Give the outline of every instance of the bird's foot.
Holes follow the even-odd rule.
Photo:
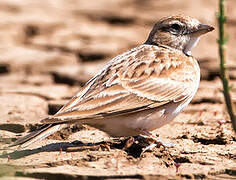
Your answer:
[[[151,150],[155,147],[158,147],[163,146],[165,148],[169,148],[174,146],[173,144],[169,143],[167,143],[161,140],[161,138],[160,138],[156,135],[154,135],[148,131],[146,130],[142,130],[142,135],[147,136],[149,141],[150,143],[151,141],[151,144],[144,148],[141,154],[142,154],[147,151],[150,150]]]

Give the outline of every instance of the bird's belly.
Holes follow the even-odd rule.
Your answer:
[[[151,131],[161,127],[165,125],[166,124],[170,123],[178,114],[182,112],[185,107],[190,103],[191,99],[187,99],[186,101],[178,103],[168,104],[164,106],[163,107],[152,114],[145,120],[143,120],[147,122],[143,123],[143,128],[144,126],[146,130]]]
[[[156,109],[152,109],[124,116],[119,116],[111,118],[97,120],[93,120],[91,123],[87,123],[90,125],[105,132],[111,136],[115,137],[130,136],[134,136],[140,134],[142,129],[143,130],[152,131],[163,126],[171,121],[187,106],[191,99],[189,101],[178,103],[168,104]]]

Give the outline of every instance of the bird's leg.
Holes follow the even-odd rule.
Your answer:
[[[125,150],[132,146],[133,145],[135,141],[134,137],[130,137],[125,143],[125,147],[124,145],[123,150]]]
[[[148,131],[144,129],[141,130],[142,135],[148,136],[153,142],[153,143],[146,147],[143,151],[144,152],[148,150],[152,149],[157,146],[158,147],[163,146],[164,148],[169,147],[173,147],[173,144],[169,144],[164,142],[158,137],[154,135]]]

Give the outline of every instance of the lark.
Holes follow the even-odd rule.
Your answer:
[[[150,132],[172,121],[191,101],[198,89],[200,78],[200,69],[197,61],[191,54],[191,49],[198,43],[200,36],[215,29],[211,26],[202,24],[197,20],[188,16],[178,15],[161,18],[154,26],[145,43],[117,56],[109,61],[104,68],[99,71],[71,100],[54,115],[45,119],[41,120],[42,126],[39,130],[32,132],[28,135],[16,141],[14,145],[21,145],[21,147],[26,147],[32,143],[43,139],[61,129],[67,124],[73,123],[86,124],[94,127],[105,132],[112,137],[126,137],[139,135],[143,135],[153,137]]]

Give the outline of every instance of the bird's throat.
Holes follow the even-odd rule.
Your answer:
[[[187,43],[187,44],[183,50],[183,51],[186,55],[191,56],[191,51],[197,44],[200,38],[198,37],[190,37],[188,42]]]

